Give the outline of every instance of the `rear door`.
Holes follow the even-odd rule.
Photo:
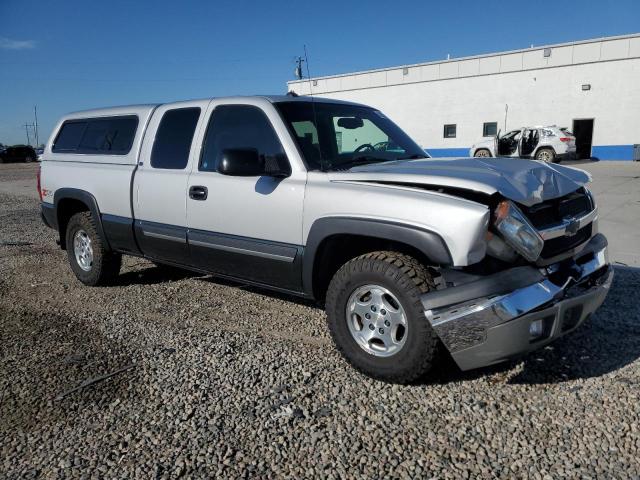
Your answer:
[[[133,194],[136,236],[142,252],[151,258],[183,264],[189,264],[189,253],[186,235],[187,231],[186,214],[187,185],[191,164],[198,155],[199,150],[193,141],[202,122],[209,100],[184,102],[160,106],[153,115],[144,140],[137,170],[134,177]]]
[[[188,182],[187,217],[189,243],[193,262],[202,268],[226,275],[291,290],[301,290],[302,218],[306,173],[291,138],[274,107],[265,101],[247,99],[232,103],[213,100],[211,106],[212,112],[202,139],[202,151],[199,163],[193,163],[193,170]],[[283,155],[291,168],[290,176],[283,178],[264,176],[229,176],[218,173],[217,167],[227,149],[255,149],[267,159]]]

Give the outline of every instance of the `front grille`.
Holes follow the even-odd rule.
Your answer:
[[[591,238],[592,232],[592,222],[584,227],[577,231],[576,235],[570,236],[564,236],[551,239],[545,241],[543,249],[540,256],[544,259],[548,259],[560,254],[575,247],[576,247]]]
[[[562,197],[545,201],[539,204],[529,207],[521,205],[520,208],[527,217],[534,227],[540,230],[548,228],[561,223],[564,218],[571,217],[582,217],[593,209],[590,198],[585,189],[582,188],[572,193]]]

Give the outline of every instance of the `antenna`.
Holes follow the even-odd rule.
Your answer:
[[[310,74],[308,57],[307,52],[306,45],[307,44],[303,45],[307,72],[307,76],[309,84],[309,94],[311,98],[312,109],[314,118],[314,122],[316,129],[316,133],[318,137],[318,145],[320,161],[320,167],[321,171],[325,172],[322,153],[322,149],[320,145],[320,140],[319,125],[317,120],[317,116],[313,94],[312,89],[312,83]]]

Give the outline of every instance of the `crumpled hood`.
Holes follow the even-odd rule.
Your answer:
[[[528,206],[550,199],[560,197],[572,192],[591,181],[590,175],[582,170],[530,160],[505,158],[449,158],[445,159],[404,160],[359,166],[344,172],[333,172],[329,173],[331,181],[354,181],[414,184],[460,188],[490,194],[499,193],[509,199]]]

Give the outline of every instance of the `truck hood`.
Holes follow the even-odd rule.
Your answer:
[[[503,158],[449,158],[445,159],[402,160],[359,166],[343,172],[329,172],[330,181],[369,182],[391,184],[435,186],[457,188],[484,193],[490,195],[498,193],[511,200],[529,206],[554,198],[560,197],[572,192],[591,181],[590,175],[582,170],[530,160]]]

